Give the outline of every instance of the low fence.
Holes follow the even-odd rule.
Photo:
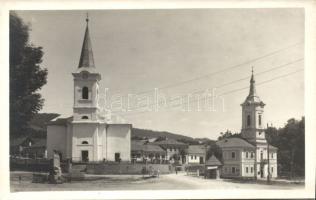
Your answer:
[[[87,164],[86,172],[89,174],[147,174],[151,172],[152,171],[159,171],[160,174],[167,174],[173,171],[173,167],[171,165],[161,164],[141,164],[137,163],[133,164],[129,163],[115,163],[95,164],[89,164],[91,163]]]
[[[34,158],[16,157],[10,157],[10,170],[22,170],[36,172],[49,172],[52,168],[52,160],[47,159],[43,158],[39,158],[35,159]],[[63,172],[67,172],[67,163],[62,161],[60,166]]]
[[[35,159],[25,158],[15,157],[17,158],[11,157],[10,160],[10,170],[20,170],[33,171],[44,172],[48,172],[50,169],[51,165],[51,161],[47,159]]]

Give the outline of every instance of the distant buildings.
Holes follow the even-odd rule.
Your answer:
[[[160,164],[169,162],[166,155],[168,153],[158,145],[154,145],[146,142],[147,141],[140,141],[134,140],[136,141],[132,141],[131,150],[131,158],[133,163],[145,163],[147,162]]]
[[[266,178],[269,173],[272,178],[277,177],[277,148],[267,143],[265,135],[264,118],[264,104],[256,93],[254,76],[252,72],[250,83],[250,89],[249,94],[244,102],[241,104],[242,108],[242,123],[241,138],[237,137],[224,138],[216,143],[222,148],[223,162],[223,166],[220,174],[224,177],[247,177]]]

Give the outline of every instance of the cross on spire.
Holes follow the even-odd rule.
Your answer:
[[[86,16],[86,20],[88,26],[89,19],[89,15],[87,11]]]

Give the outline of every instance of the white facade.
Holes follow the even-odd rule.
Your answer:
[[[63,159],[70,159],[73,161],[82,161],[86,162],[91,161],[101,161],[105,160],[114,161],[130,161],[131,143],[130,141],[132,128],[130,124],[109,124],[100,114],[100,109],[98,104],[99,98],[99,81],[101,80],[101,76],[95,69],[91,44],[89,36],[88,25],[87,25],[78,69],[72,74],[74,78],[74,95],[73,116],[70,118],[61,118],[51,121],[47,126],[47,142],[48,158],[52,158],[54,149],[59,152]]]
[[[205,162],[205,156],[200,154],[190,154],[186,155],[186,163],[189,164],[204,164]]]
[[[267,178],[268,174],[273,178],[277,178],[277,148],[274,147],[268,144],[266,140],[264,124],[264,104],[256,93],[255,86],[255,81],[252,73],[252,76],[250,82],[250,89],[249,94],[243,104],[241,104],[242,108],[242,121],[241,138],[227,138],[220,141],[218,143],[222,150],[223,158],[222,177],[246,177]],[[269,152],[269,158],[268,155],[268,150]]]

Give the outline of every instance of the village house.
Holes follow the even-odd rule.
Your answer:
[[[222,177],[247,177],[266,178],[270,173],[270,177],[275,178],[277,177],[277,148],[270,145],[267,142],[265,134],[264,119],[264,107],[265,105],[260,99],[256,92],[253,71],[250,82],[250,89],[249,94],[244,102],[241,104],[242,108],[242,124],[241,137],[235,137],[225,138],[217,142],[222,150],[223,158],[223,166],[221,172]]]
[[[207,147],[203,145],[189,145],[188,149],[186,151],[186,164],[204,164],[205,162],[206,155],[206,151]]]
[[[160,146],[151,144],[145,141],[135,140],[131,142],[131,154],[132,162],[135,163],[135,162],[140,163],[154,163],[158,164],[167,163],[168,161],[166,156],[167,152],[163,149]]]
[[[74,86],[73,91],[74,95],[73,116],[66,118],[57,118],[48,123],[47,128],[47,144],[48,158],[52,158],[54,150],[58,151],[62,159],[69,159],[75,162],[104,161],[105,160],[118,162],[131,160],[131,124],[113,124],[107,121],[106,117],[100,114],[99,97],[99,84],[101,79],[101,75],[97,70],[94,63],[93,53],[89,33],[88,23],[90,19],[86,19],[87,23],[78,67],[72,74],[73,76]]]
[[[184,164],[185,162],[185,156],[186,152],[185,151],[188,147],[188,145],[186,144],[173,139],[168,138],[164,139],[166,140],[156,141],[150,144],[154,145],[158,145],[159,146],[166,151],[166,159],[169,160],[170,163],[179,164]]]

